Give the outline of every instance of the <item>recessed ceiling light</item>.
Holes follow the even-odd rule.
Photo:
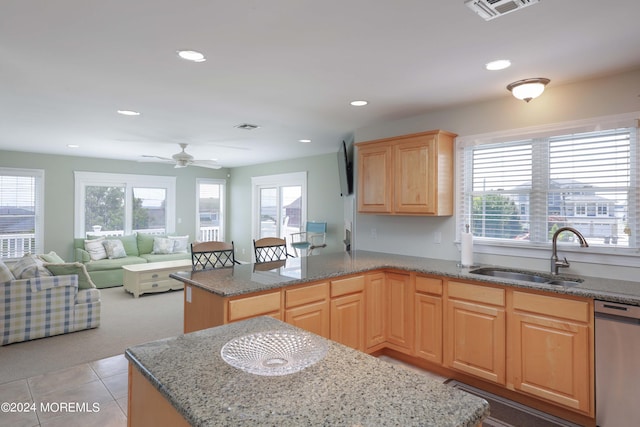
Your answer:
[[[491,71],[495,71],[505,69],[511,66],[511,64],[510,60],[505,59],[501,59],[499,60],[491,61],[485,65],[486,69]]]
[[[299,142],[304,143],[310,143],[311,141],[311,139],[300,139]]]
[[[138,116],[142,113],[136,111],[130,110],[117,110],[117,113],[122,115],[129,116]]]
[[[69,148],[76,149],[74,148],[79,148],[79,145],[75,144],[67,144],[67,147]]]
[[[350,102],[350,105],[359,107],[362,106],[366,106],[368,103],[368,101],[364,100],[355,100]]]
[[[202,62],[206,61],[206,59],[203,54],[197,51],[189,50],[180,50],[179,52],[178,50],[178,55],[183,59],[194,62]]]

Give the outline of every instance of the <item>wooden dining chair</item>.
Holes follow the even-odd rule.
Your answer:
[[[216,241],[207,241],[209,242],[191,243],[192,271],[201,270],[214,269],[232,266],[240,263],[235,260],[235,252],[233,242],[229,243]]]
[[[287,251],[286,239],[283,238],[267,237],[252,241],[254,244],[255,262],[260,263],[273,261],[286,259],[288,257],[293,257]]]

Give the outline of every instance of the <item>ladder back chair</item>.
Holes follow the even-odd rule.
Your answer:
[[[225,242],[209,241],[210,242],[191,243],[192,271],[201,270],[214,269],[232,266],[236,264],[240,264],[235,258],[234,244]]]
[[[293,257],[287,251],[286,240],[283,238],[268,237],[252,241],[254,244],[254,250],[256,263],[261,263],[286,259],[288,257]]]

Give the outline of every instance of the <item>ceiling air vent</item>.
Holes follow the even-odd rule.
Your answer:
[[[475,12],[486,21],[488,21],[514,11],[537,3],[541,0],[465,0],[465,5]]]
[[[243,123],[235,126],[233,126],[240,129],[249,130],[253,130],[259,128],[259,126],[254,124],[244,123]]]

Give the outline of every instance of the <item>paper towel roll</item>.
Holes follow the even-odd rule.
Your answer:
[[[461,232],[461,265],[464,267],[471,267],[473,264],[473,237],[472,233],[468,232]]]

